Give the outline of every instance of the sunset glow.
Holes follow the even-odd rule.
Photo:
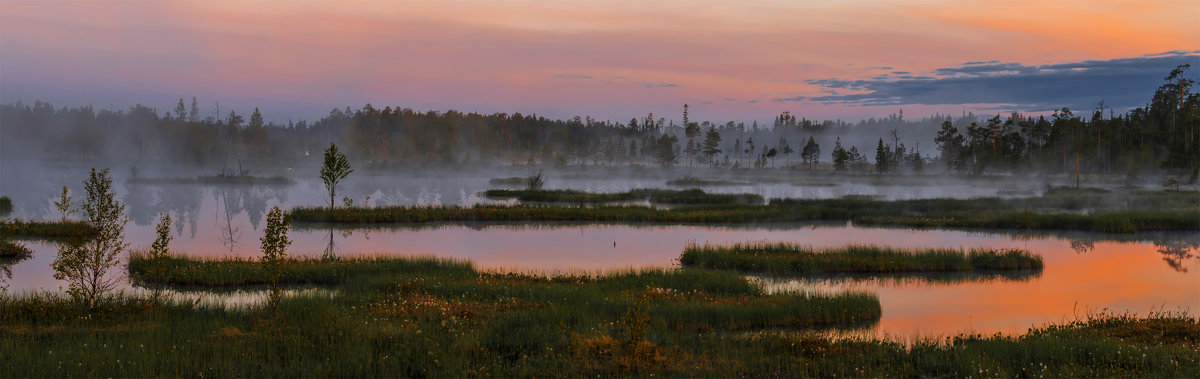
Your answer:
[[[622,121],[648,113],[675,115],[680,103],[692,103],[698,119],[763,121],[785,110],[811,118],[860,118],[889,114],[903,108],[913,115],[969,111],[1030,110],[1028,106],[916,101],[889,106],[811,100],[822,95],[850,92],[811,83],[822,79],[859,80],[885,75],[929,75],[937,69],[993,61],[1030,66],[1130,58],[1179,50],[1195,62],[1200,45],[1200,3],[1189,1],[1143,2],[970,2],[948,1],[892,2],[843,1],[835,2],[771,1],[741,2],[537,2],[533,1],[327,2],[41,2],[7,1],[0,3],[0,96],[4,102],[44,100],[63,105],[127,106],[138,102],[164,109],[180,97],[197,96],[207,108],[216,103],[242,110],[258,105],[270,119],[316,118],[333,108],[370,103],[423,109],[537,113],[553,117],[584,115]],[[1130,91],[1145,99],[1156,83],[1136,88],[1108,88],[1113,93]]]

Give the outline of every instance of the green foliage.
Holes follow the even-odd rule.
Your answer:
[[[819,162],[820,152],[820,146],[811,135],[807,142],[802,149],[801,156],[803,161],[811,167],[812,166]],[[836,146],[840,147],[840,137],[839,139]],[[837,155],[835,151],[835,157]]]
[[[148,252],[143,255],[147,263],[145,267],[148,276],[153,277],[164,277],[170,263],[169,258],[170,253],[169,246],[171,239],[170,229],[172,220],[168,214],[160,214],[159,220],[155,228],[156,236]],[[132,264],[134,257],[138,257],[142,256],[142,252],[130,251],[130,257],[129,264]],[[156,299],[161,296],[161,289],[156,287],[153,292],[153,297]]]
[[[716,161],[715,157],[723,151],[719,147],[722,139],[720,133],[715,126],[711,126],[705,133],[705,137],[700,150],[705,163],[706,162],[716,165]]]
[[[13,209],[13,204],[10,198],[6,196],[0,196],[0,216],[8,215],[8,214],[12,213]]]
[[[156,238],[152,244],[149,254],[151,259],[165,258],[169,253],[169,244],[172,238],[170,234],[170,231],[172,220],[169,214],[160,214],[159,220],[155,228],[156,234]]]
[[[281,209],[275,206],[269,212],[266,218],[266,226],[264,230],[264,235],[261,239],[261,247],[263,254],[261,261],[269,273],[271,296],[271,307],[273,311],[278,303],[280,293],[279,283],[283,275],[282,263],[287,257],[287,247],[293,242],[287,237],[290,221]]]
[[[324,151],[323,165],[320,171],[320,177],[324,184],[330,196],[329,199],[330,208],[334,208],[334,200],[339,182],[344,179],[353,172],[345,155],[339,152],[335,144],[331,143],[329,147]]]
[[[849,152],[843,148],[839,136],[835,141],[835,146],[831,154],[831,158],[834,165],[834,171],[846,171],[848,163],[850,163],[851,159]]]
[[[75,211],[72,207],[72,200],[69,195],[67,186],[63,186],[59,201],[54,202],[54,205],[61,215],[61,221],[66,222],[68,218]]]
[[[679,151],[677,146],[678,140],[674,135],[666,134],[662,134],[658,139],[654,145],[653,154],[657,163],[664,167],[669,167],[678,163],[678,155]]]
[[[61,246],[57,257],[51,265],[55,272],[54,278],[68,282],[68,292],[73,298],[86,302],[90,308],[94,308],[98,299],[104,296],[119,284],[119,279],[109,275],[109,271],[119,264],[120,254],[128,245],[124,240],[124,229],[128,219],[124,212],[124,205],[117,201],[112,188],[112,181],[107,168],[99,172],[93,168],[84,183],[87,194],[86,200],[82,205],[82,211],[85,218],[95,231],[91,239],[84,241],[75,240]]]
[[[786,243],[752,243],[727,246],[699,245],[688,245],[679,259],[682,266],[715,269],[728,269],[777,275],[814,275],[848,273],[859,274],[951,272],[1002,270],[1042,270],[1042,258],[1021,250],[990,250],[974,249],[967,251],[952,249],[924,249],[916,250],[891,248],[867,245],[854,245],[838,248],[819,249]]]
[[[536,174],[526,178],[526,191],[541,191],[545,184],[544,176],[543,172],[539,170]]]

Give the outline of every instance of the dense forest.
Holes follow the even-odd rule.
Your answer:
[[[781,167],[855,172],[989,174],[1033,172],[1129,175],[1166,174],[1181,182],[1195,182],[1200,161],[1200,95],[1195,90],[1196,82],[1184,75],[1189,65],[1173,69],[1146,105],[1120,114],[1101,103],[1087,114],[1064,108],[1036,118],[1016,113],[983,118],[969,113],[956,118],[940,115],[913,120],[898,115],[856,122],[807,120],[783,111],[770,125],[689,121],[686,104],[679,122],[650,114],[631,118],[626,122],[598,121],[586,116],[559,121],[534,115],[420,111],[401,107],[335,109],[316,121],[267,122],[257,108],[247,114],[232,110],[222,114],[219,106],[201,108],[197,98],[179,99],[176,108],[165,111],[136,104],[127,110],[55,107],[43,102],[0,105],[0,154],[5,160],[40,159],[56,162],[103,160],[135,166],[173,165],[207,170],[222,175],[253,174],[252,168],[302,166],[331,141],[341,144],[357,166],[374,169],[436,165],[453,166],[533,165],[540,166],[593,165],[706,166],[742,169]]]

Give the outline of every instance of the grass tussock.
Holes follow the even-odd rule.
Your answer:
[[[739,204],[748,205],[764,203],[764,199],[759,195],[753,194],[710,194],[698,189],[681,190],[637,189],[619,193],[595,193],[573,190],[520,190],[494,189],[483,192],[485,197],[496,199],[516,199],[523,202],[558,203],[591,204],[625,202],[646,201],[654,204],[673,205],[720,205]]]
[[[58,239],[88,239],[94,235],[95,229],[90,225],[81,221],[25,221],[13,219],[11,220],[0,220],[0,235],[11,237]]]
[[[1018,270],[1038,271],[1043,267],[1042,259],[1023,250],[1007,249],[972,249],[968,251],[956,249],[903,249],[866,245],[854,245],[836,248],[816,248],[787,243],[750,243],[724,246],[692,244],[686,247],[680,258],[682,266],[711,269],[725,269],[774,275],[876,274],[985,271]]]

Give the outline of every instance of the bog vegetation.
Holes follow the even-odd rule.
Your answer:
[[[1022,336],[957,335],[941,339],[920,339],[910,345],[883,340],[831,339],[820,335],[821,328],[850,328],[872,324],[881,314],[876,296],[862,293],[765,295],[741,275],[728,271],[693,269],[638,270],[602,275],[541,276],[480,272],[466,262],[429,258],[348,258],[335,261],[288,258],[280,261],[280,286],[325,286],[326,292],[298,292],[281,296],[274,311],[261,305],[238,307],[124,296],[105,298],[90,309],[56,295],[0,296],[0,349],[6,352],[0,371],[11,376],[203,376],[207,377],[276,376],[524,376],[553,375],[680,376],[976,376],[1188,376],[1200,367],[1200,320],[1183,314],[1098,315],[1072,322],[1034,328]],[[151,257],[132,257],[128,273],[141,285],[188,289],[267,285],[275,274],[262,260],[204,260],[172,256],[166,272],[146,272]]]
[[[747,205],[758,200],[752,196],[739,195],[707,194],[701,191],[637,190],[624,193],[596,194],[570,190],[541,191],[491,190],[486,195],[496,197],[511,197],[530,202],[597,203],[641,200],[648,193],[650,202],[690,205],[665,209],[635,205],[596,205],[583,207],[566,205],[540,204],[453,206],[390,206],[366,208],[329,208],[297,207],[290,212],[294,221],[304,223],[338,223],[342,224],[517,221],[564,221],[622,223],[714,224],[777,223],[828,220],[853,222],[862,224],[922,227],[1077,230],[1111,233],[1126,233],[1157,230],[1200,230],[1200,218],[1194,217],[1200,210],[1200,196],[1188,191],[1140,191],[1117,193],[1091,191],[1053,190],[1042,197],[1010,199],[998,198],[896,200],[880,200],[868,197],[851,196],[835,199],[772,199],[767,205]]]
[[[688,245],[679,260],[684,267],[733,270],[778,275],[867,274],[951,272],[1017,270],[1041,270],[1043,266],[1042,258],[1023,250],[1001,249],[973,249],[969,250],[936,248],[930,249],[900,249],[869,245],[856,245],[837,248],[816,248],[788,243],[747,243],[727,246],[705,245]]]

